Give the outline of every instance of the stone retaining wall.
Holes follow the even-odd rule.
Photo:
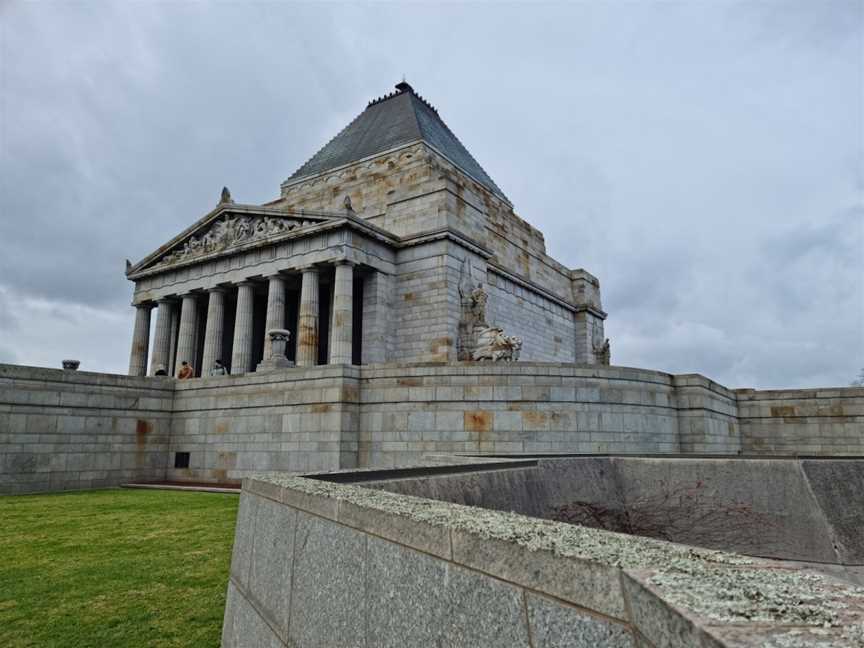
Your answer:
[[[0,365],[0,492],[50,490],[115,484],[131,479],[160,478],[233,482],[261,470],[300,472],[367,466],[392,466],[414,462],[427,453],[515,454],[562,453],[710,454],[864,456],[864,389],[806,390],[779,392],[731,391],[699,375],[672,375],[649,370],[554,363],[488,363],[332,365],[179,382],[168,379],[141,378]],[[177,453],[190,453],[190,468],[174,468]]]
[[[222,648],[251,646],[307,648],[445,646],[550,648],[564,645],[576,648],[708,648],[798,645],[819,648],[854,646],[854,635],[843,636],[850,629],[859,631],[864,595],[838,581],[745,557],[508,514],[311,479],[272,476],[246,480],[241,498],[222,637]],[[752,588],[769,593],[766,601],[747,599]],[[797,612],[802,596],[808,601],[807,618]]]
[[[0,493],[68,490],[113,486],[136,480],[164,479],[174,383],[171,379],[135,378],[124,376],[7,365],[0,365]]]
[[[756,391],[748,389],[736,390],[742,446],[744,454],[852,456],[864,456],[864,388],[821,389]]]

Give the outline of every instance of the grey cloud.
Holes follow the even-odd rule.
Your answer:
[[[731,386],[790,386],[847,383],[864,364],[864,250],[861,236],[862,194],[861,4],[839,0],[829,3],[592,3],[533,6],[428,5],[5,3],[0,8],[4,52],[0,155],[0,287],[63,307],[54,314],[35,306],[26,317],[50,317],[73,350],[113,370],[122,370],[125,353],[96,349],[98,336],[115,335],[117,349],[128,343],[129,294],[122,260],[139,260],[212,208],[224,184],[240,202],[262,202],[278,196],[278,184],[402,74],[437,107],[444,119],[516,205],[519,214],[545,233],[549,252],[570,267],[583,267],[601,278],[615,363],[674,371],[698,371]],[[1,343],[22,362],[52,362],[65,346],[43,356],[5,308],[0,294]],[[94,316],[93,332],[93,342],[82,331]]]

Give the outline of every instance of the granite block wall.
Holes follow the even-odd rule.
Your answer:
[[[745,389],[735,390],[743,453],[748,454],[864,456],[864,388],[836,388],[831,389],[778,390],[764,391]]]
[[[645,453],[864,456],[864,389],[772,391],[729,390],[699,375],[669,375],[647,370],[554,363],[440,363],[425,364],[329,365],[236,376],[202,378],[188,382],[0,365],[0,493],[108,486],[135,480],[168,479],[235,482],[257,471],[303,472],[363,466],[395,466],[414,463],[428,453],[536,454],[541,453]],[[175,467],[178,453],[189,453],[189,467]]]
[[[118,485],[129,481],[164,479],[174,383],[171,379],[153,379],[0,364],[0,494],[94,488]]]
[[[696,374],[684,374],[673,376],[678,412],[679,434],[681,452],[688,454],[739,454],[742,450],[740,429],[737,416],[738,411],[735,393],[704,377]]]
[[[667,453],[678,452],[678,413],[671,376],[656,372],[619,368],[595,369],[564,364],[519,363],[509,364],[486,364],[466,363],[424,367],[402,365],[363,368],[360,385],[362,406],[360,416],[359,445],[361,466],[391,466],[417,462],[424,453],[561,453],[622,452]]]
[[[356,466],[358,449],[357,429],[359,398],[357,383],[360,368],[334,365],[231,377],[214,377],[193,381],[176,383],[169,452],[171,459],[166,473],[169,479],[235,482],[254,472],[269,471],[305,472]],[[178,452],[189,452],[189,468],[174,468],[174,458]]]
[[[487,319],[489,324],[503,328],[506,334],[520,336],[523,341],[520,359],[525,361],[546,362],[576,362],[576,336],[573,311],[530,288],[520,284],[491,269],[487,274],[487,289],[489,296]]]
[[[864,603],[852,585],[775,563],[653,540],[387,492],[371,488],[296,477],[264,476],[244,481],[232,561],[222,640],[222,648],[257,646],[306,648],[440,646],[552,648],[559,645],[575,648],[751,648],[778,645],[853,648],[856,635],[846,631],[860,621]],[[797,615],[802,595],[807,597],[809,617]],[[752,590],[772,592],[767,600],[752,597]],[[831,623],[823,623],[825,613],[833,615]],[[394,480],[411,475],[403,471]]]
[[[564,645],[589,648],[635,648],[634,631],[626,621],[537,591],[512,575],[492,577],[476,566],[470,534],[454,538],[451,549],[450,534],[354,506],[321,497],[302,497],[284,503],[280,491],[263,482],[247,482],[241,501],[222,639],[223,648],[262,646],[400,648],[404,646],[446,645],[496,648]]]

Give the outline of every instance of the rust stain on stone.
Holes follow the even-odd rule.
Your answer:
[[[215,433],[220,434],[225,434],[228,430],[228,425],[226,421],[221,421],[216,424],[214,429]]]
[[[445,351],[453,345],[452,337],[451,339],[448,335],[447,337],[441,337],[432,339],[429,344],[429,350],[434,353],[438,353],[442,352],[441,346],[442,348],[443,346]]]
[[[312,413],[325,413],[331,410],[331,404],[315,404],[317,405],[312,405],[311,410]]]
[[[152,429],[151,425],[147,420],[138,419],[136,423],[136,444],[140,447],[146,445],[146,436]]]
[[[480,434],[487,432],[491,430],[494,413],[489,411],[481,410],[467,411],[464,414],[464,428],[466,431],[473,432]]]
[[[351,386],[343,386],[341,392],[341,399],[344,401],[349,401],[353,402],[359,400],[359,391],[357,387]]]
[[[224,469],[232,469],[236,467],[237,452],[219,452],[217,458],[217,464]]]
[[[413,387],[422,386],[422,379],[418,378],[401,378],[396,380],[399,386]]]
[[[793,406],[775,406],[770,408],[771,416],[774,417],[792,417],[796,416],[796,408]]]
[[[527,427],[544,427],[547,421],[547,415],[543,412],[531,410],[527,410],[522,412],[523,425]]]
[[[402,298],[406,301],[413,301],[415,298],[415,294],[412,292],[407,292]]]

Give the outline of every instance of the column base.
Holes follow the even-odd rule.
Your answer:
[[[295,367],[295,363],[285,358],[279,358],[275,359],[271,359],[263,361],[256,366],[256,373],[279,370],[286,368],[291,368]]]

